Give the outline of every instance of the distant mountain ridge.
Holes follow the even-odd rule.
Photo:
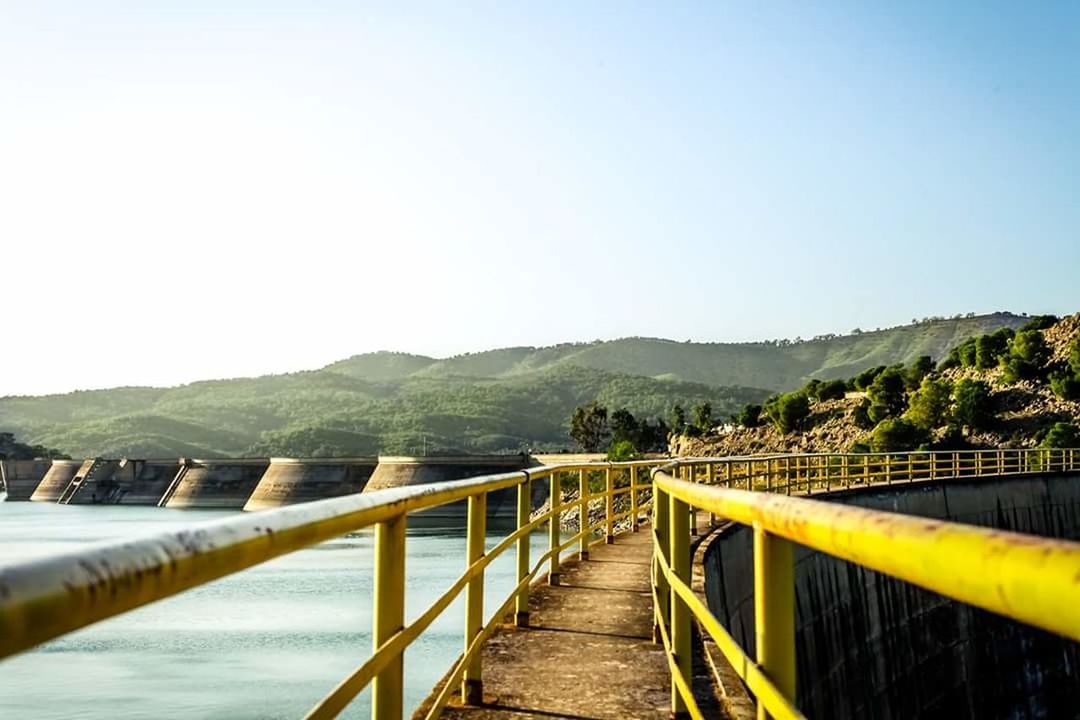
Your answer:
[[[22,441],[54,447],[73,456],[210,457],[250,455],[335,456],[452,452],[489,453],[570,448],[567,425],[574,407],[595,399],[612,408],[626,407],[638,416],[667,417],[673,404],[712,403],[715,417],[724,418],[776,391],[798,387],[810,378],[846,377],[870,366],[906,362],[926,353],[937,358],[967,337],[1025,323],[1021,315],[998,314],[933,321],[879,331],[794,342],[711,344],[640,338],[550,346],[505,348],[439,359],[404,353],[382,352],[355,356],[315,371],[199,382],[172,388],[128,387],[37,397],[0,397],[0,431],[14,432]]]
[[[325,369],[361,378],[400,379],[411,376],[508,378],[567,364],[639,376],[726,386],[758,387],[776,391],[795,389],[811,378],[828,379],[848,377],[871,366],[901,362],[907,363],[923,354],[939,358],[963,339],[1005,327],[1020,328],[1028,318],[1011,313],[1003,312],[967,317],[930,320],[909,325],[845,335],[834,335],[803,341],[779,341],[744,343],[698,343],[639,337],[541,347],[511,347],[461,355],[444,359],[400,353],[384,352],[359,355],[328,365]]]

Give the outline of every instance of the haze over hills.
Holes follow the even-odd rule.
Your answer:
[[[845,377],[871,366],[910,361],[920,355],[939,357],[966,337],[1025,323],[1022,316],[1000,313],[982,316],[936,320],[883,330],[794,342],[711,344],[640,338],[536,348],[506,348],[442,359],[388,352],[359,355],[311,372],[200,382],[172,388],[129,387],[36,397],[0,397],[0,431],[14,432],[21,441],[55,448],[72,455],[216,457],[246,455],[369,455],[379,453],[498,452],[568,448],[567,426],[574,407],[595,399],[613,408],[625,406],[638,416],[667,417],[673,403],[711,402],[716,417],[727,417],[747,402],[760,402],[771,392],[795,388],[810,378]]]

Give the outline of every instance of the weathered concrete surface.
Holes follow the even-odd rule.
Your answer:
[[[69,504],[156,505],[180,468],[180,461],[176,459],[149,460],[124,458],[116,461],[100,461],[93,472],[82,480],[66,500]]]
[[[526,455],[494,455],[490,456],[430,456],[424,457],[382,456],[378,457],[378,466],[366,486],[365,491],[427,484],[523,470],[529,462]],[[488,494],[487,509],[489,516],[513,517],[516,513],[516,490],[511,489]],[[466,513],[465,501],[423,511],[418,514],[428,519],[462,519]],[[538,489],[544,483],[536,483]]]
[[[669,718],[670,676],[662,647],[652,642],[652,604],[650,582],[651,535],[645,527],[641,532],[619,535],[614,545],[593,545],[588,562],[564,562],[560,586],[535,586],[530,598],[530,627],[522,629],[507,625],[495,632],[483,650],[484,706],[471,707],[452,706],[443,713],[444,718],[490,719],[519,718]],[[711,686],[702,692],[711,701],[709,717],[716,717]],[[426,701],[413,717],[422,717],[428,705]]]
[[[268,458],[253,459],[185,459],[177,476],[163,496],[164,506],[170,508],[242,509],[254,492],[270,463]]]
[[[809,717],[906,719],[911,718],[1075,718],[1080,707],[1080,645],[817,552],[796,545],[796,582],[798,705]],[[1059,538],[1080,540],[1080,477],[1055,476],[1044,478],[991,479],[875,488],[868,491],[828,497],[831,501]],[[751,656],[754,651],[751,531],[738,525],[711,546],[706,557],[709,606]]]
[[[7,501],[28,501],[50,468],[52,461],[48,459],[20,460],[5,459],[0,461],[0,474],[2,474],[3,486],[7,491]]]
[[[247,512],[362,492],[375,470],[377,458],[344,458],[340,459],[308,458],[271,458],[270,464],[243,509]]]
[[[31,500],[37,502],[56,502],[77,475],[84,462],[83,460],[53,460],[52,464],[31,496]]]

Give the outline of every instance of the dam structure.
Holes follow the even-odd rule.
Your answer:
[[[221,509],[242,510],[254,492],[270,463],[269,458],[248,458],[244,459],[181,459],[177,475],[162,494],[157,503],[160,507],[177,508]]]
[[[354,458],[271,458],[268,467],[243,508],[247,511],[255,511],[299,503],[357,493],[363,490],[375,471],[379,459],[372,457]]]
[[[29,459],[25,460],[3,459],[0,463],[0,489],[5,490],[8,501],[28,501],[51,466],[52,461],[48,459]]]
[[[68,488],[76,477],[81,477],[80,472],[86,464],[86,469],[92,461],[76,460],[53,460],[49,468],[30,496],[30,500],[36,502],[51,502],[56,503]]]
[[[527,455],[491,455],[487,456],[379,456],[378,465],[364,491],[371,492],[391,488],[413,487],[461,479],[522,470],[530,463]],[[514,492],[502,492],[489,495],[487,501],[488,516],[513,517],[516,511]],[[466,510],[464,501],[426,510],[423,515],[429,519],[464,517]]]
[[[341,535],[373,526],[372,653],[311,708],[309,719],[336,718],[368,685],[374,720],[401,720],[406,651],[445,612],[464,612],[463,651],[411,717],[497,719],[512,717],[663,718],[1009,718],[1073,717],[1080,702],[1080,515],[1080,450],[1065,448],[658,459],[545,465],[465,479],[388,487],[208,522],[140,539],[118,541],[51,558],[33,559],[0,568],[0,659],[99,621]],[[416,514],[466,501],[463,574],[429,608],[406,615],[408,523]],[[515,522],[493,546],[488,521],[488,497],[509,492],[514,496]],[[504,552],[516,556],[516,584],[501,598],[485,582],[485,568]],[[569,539],[560,530],[565,513],[589,519]],[[546,509],[531,513],[533,498],[547,489]]]

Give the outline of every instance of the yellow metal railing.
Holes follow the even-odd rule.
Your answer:
[[[784,455],[738,458],[692,458],[676,460],[653,471],[653,582],[655,638],[664,645],[672,675],[672,714],[702,718],[689,684],[692,677],[690,638],[692,618],[708,633],[757,700],[758,718],[803,718],[796,705],[794,578],[792,543],[798,543],[955,599],[1076,640],[1080,639],[1080,543],[1057,540],[789,496],[871,486],[965,478],[1080,471],[1080,453],[1072,448],[835,455]],[[750,658],[692,590],[688,539],[694,527],[691,507],[753,528],[754,602],[756,658]]]
[[[878,454],[806,454],[555,465],[459,481],[385,490],[296,505],[192,526],[186,530],[0,568],[0,659],[63,634],[278,557],[365,527],[375,526],[373,654],[308,712],[310,718],[334,717],[370,684],[374,718],[400,718],[403,713],[403,652],[464,591],[466,612],[463,651],[425,717],[436,718],[455,692],[468,703],[483,697],[481,647],[508,614],[521,626],[528,625],[529,587],[545,569],[550,584],[559,584],[561,554],[574,546],[584,559],[596,534],[611,542],[618,522],[626,520],[636,532],[642,511],[652,508],[654,639],[664,645],[672,675],[672,713],[701,717],[691,691],[691,618],[711,636],[757,700],[761,717],[802,718],[795,705],[793,541],[941,593],[1075,639],[1080,639],[1080,545],[815,501],[804,496],[862,487],[991,476],[1080,471],[1080,453],[1069,448]],[[756,658],[747,655],[690,588],[690,539],[697,511],[754,527]],[[455,583],[416,619],[405,625],[406,515],[460,500],[468,503],[465,570]],[[516,585],[484,624],[483,591],[486,566],[513,547],[516,552]],[[499,491],[516,491],[516,527],[491,550],[484,553],[488,496]],[[548,484],[550,507],[538,515],[531,514],[532,486],[539,481]],[[583,521],[574,537],[562,538],[559,519],[576,508]],[[550,524],[546,553],[534,558],[530,546],[532,532]],[[564,503],[561,490],[567,482],[577,486],[578,498]],[[590,507],[603,517],[591,522]]]
[[[546,568],[549,583],[558,584],[561,554],[575,545],[584,559],[597,532],[611,543],[617,522],[628,519],[631,530],[636,531],[650,479],[648,471],[667,459],[628,462],[555,465],[459,481],[384,490],[318,501],[196,525],[186,530],[0,568],[0,659],[77,629],[278,557],[374,525],[373,654],[307,713],[309,718],[334,718],[368,685],[372,686],[372,716],[378,719],[403,717],[403,651],[464,591],[466,608],[464,650],[426,716],[436,718],[456,691],[466,703],[482,698],[481,646],[511,610],[518,625],[527,625],[530,583]],[[466,569],[459,579],[415,620],[405,626],[406,518],[409,513],[463,500],[467,502]],[[516,548],[517,584],[485,625],[484,621],[484,568],[510,548]],[[517,490],[516,528],[485,554],[487,499],[492,492]],[[532,483],[546,481],[551,498],[548,510],[534,517],[531,513]],[[530,535],[547,522],[551,524],[547,551],[534,560],[530,554]],[[576,507],[582,520],[576,535],[564,540],[559,529],[562,516]],[[578,499],[564,504],[560,490],[568,477],[577,481]],[[629,494],[629,508],[616,514],[616,498]],[[604,511],[600,522],[590,522],[589,507]],[[591,479],[604,488],[594,492]]]

